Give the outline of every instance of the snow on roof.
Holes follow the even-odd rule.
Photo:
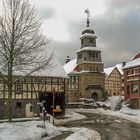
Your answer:
[[[76,61],[77,63],[77,59],[75,59],[70,61],[62,67],[64,68],[64,69],[67,74],[68,74],[74,71],[75,67],[77,66]]]
[[[123,69],[122,71],[123,65],[121,62],[120,64],[116,64],[115,66],[119,71],[121,74],[122,76],[123,74]]]
[[[59,61],[56,56],[56,54],[53,50],[49,49],[50,50],[45,51],[40,54],[37,54],[36,57],[39,57],[40,55],[45,56],[44,59],[46,58],[46,62],[51,55],[51,59],[48,65],[45,67],[37,71],[32,73],[33,74],[29,74],[32,76],[47,77],[55,77],[68,78],[68,76],[63,68],[63,67]],[[19,70],[18,67],[13,71],[13,75],[16,76],[24,76],[28,75],[33,68],[32,66],[27,66],[23,67],[26,69],[22,70],[21,67]],[[5,71],[4,75],[7,75],[7,71]]]
[[[102,51],[98,49],[95,47],[91,46],[87,46],[85,47],[84,47],[78,50],[77,53],[81,51],[100,51],[100,52]]]
[[[95,38],[96,37],[97,38],[94,34],[90,33],[86,33],[82,35],[81,34],[80,39],[86,36],[89,37],[94,37]]]
[[[91,27],[87,27],[83,30],[85,31],[86,30],[93,30],[93,28]]]
[[[52,63],[52,66],[47,69],[44,69],[36,72],[31,75],[35,76],[42,76],[53,77],[57,77],[68,78],[68,76],[65,71],[63,67],[57,58],[55,52],[54,55],[53,54],[52,59],[50,63]]]
[[[122,68],[122,63],[118,64],[117,64],[113,67],[105,68],[104,70],[105,74],[106,72],[107,78],[116,67],[122,76],[123,74],[123,69],[122,71],[123,66]]]
[[[89,63],[92,64],[105,64],[103,62],[99,62],[89,61],[83,61],[78,64],[88,63],[89,65]]]
[[[108,67],[110,68],[105,68],[104,71],[107,76],[109,76],[112,71],[113,71],[115,67]]]
[[[131,61],[135,59],[140,58],[140,53],[136,54],[138,55],[133,56],[130,60]]]
[[[132,60],[128,61],[124,67],[122,68],[124,69],[133,67],[140,66],[140,58],[139,58]]]

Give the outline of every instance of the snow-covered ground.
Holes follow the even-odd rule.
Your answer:
[[[62,134],[62,131],[69,131],[74,133],[70,135],[70,136],[65,139],[67,140],[74,140],[75,138],[78,140],[101,140],[100,134],[98,132],[85,128],[78,128],[76,127],[72,128],[58,127],[52,125],[52,123],[45,122],[45,123],[42,121],[37,121],[33,120],[35,121],[20,122],[6,123],[8,122],[0,123],[0,140],[43,140],[49,140],[49,139],[58,135]],[[71,111],[69,111],[65,117],[67,119],[56,120],[55,118],[55,123],[61,123],[69,121],[81,119],[85,118],[85,116]],[[22,119],[21,119],[22,121],[24,120]],[[51,120],[52,122],[52,117]],[[19,119],[18,120],[19,122]]]
[[[76,140],[74,139],[79,140],[101,140],[101,137],[99,133],[95,131],[87,129],[88,128],[71,128],[71,131],[72,129],[74,133],[70,135],[70,136],[65,139],[66,140]]]
[[[140,123],[140,109],[131,109],[126,106],[128,105],[123,105],[123,108],[119,111],[107,110],[101,109],[103,108],[93,109],[70,109],[70,111],[79,112],[91,113],[100,114],[109,115],[117,117],[131,121],[136,123]]]
[[[68,131],[73,132],[70,136],[65,139],[66,140],[76,140],[74,139],[81,140],[101,140],[101,137],[99,133],[95,131],[85,128],[81,128],[73,127],[75,128],[57,127],[52,125],[52,117],[51,119],[51,123],[40,121],[35,120],[31,121],[23,122],[17,122],[9,123],[3,122],[5,123],[0,123],[0,140],[42,140],[42,137],[44,137],[43,140],[48,140],[53,137],[54,137],[63,133],[63,131]],[[83,112],[92,113],[109,115],[122,118],[125,119],[138,123],[140,123],[140,110],[138,109],[136,110],[128,108],[127,105],[123,105],[123,108],[119,111],[107,110],[101,109],[103,108],[93,109],[79,109],[81,108],[73,109],[69,109],[66,111],[67,113],[64,119],[55,119],[55,124],[59,124],[65,122],[69,122],[71,121],[85,118],[86,117],[75,112]]]
[[[7,123],[1,123],[0,126],[0,140],[41,140],[42,138],[42,137],[46,136],[51,137],[61,134],[61,132],[57,129],[58,128],[54,126],[50,123],[45,123],[41,121],[26,121],[28,122],[23,122]]]

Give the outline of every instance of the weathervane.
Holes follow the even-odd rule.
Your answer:
[[[85,13],[87,13],[87,27],[89,27],[89,23],[90,23],[89,19],[90,15],[90,11],[91,10],[87,9],[86,8]]]

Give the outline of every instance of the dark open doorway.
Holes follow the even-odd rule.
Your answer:
[[[55,116],[59,115],[64,114],[65,108],[65,98],[64,93],[60,92],[62,93],[58,92],[60,93],[55,93],[54,98],[54,108],[56,112],[55,111]],[[40,92],[39,94],[39,98],[40,102],[45,101],[45,103],[43,103],[44,107],[47,112],[48,113],[52,115],[53,113],[53,93],[51,92]]]
[[[92,92],[92,97],[96,102],[98,98],[98,96],[96,92],[95,92],[93,94]]]

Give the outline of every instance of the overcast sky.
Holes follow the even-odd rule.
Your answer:
[[[64,64],[66,56],[69,55],[71,59],[76,58],[76,52],[80,47],[80,41],[79,37],[86,26],[86,15],[83,11],[88,8],[90,9],[90,25],[94,30],[97,37],[97,46],[102,52],[102,60],[107,68],[108,67],[127,60],[131,58],[139,52],[140,52],[140,0],[30,0],[30,2],[36,6],[39,12],[43,19],[43,25],[42,27],[43,31],[46,35],[51,41],[49,45],[53,47],[56,52],[58,57],[62,64]]]

